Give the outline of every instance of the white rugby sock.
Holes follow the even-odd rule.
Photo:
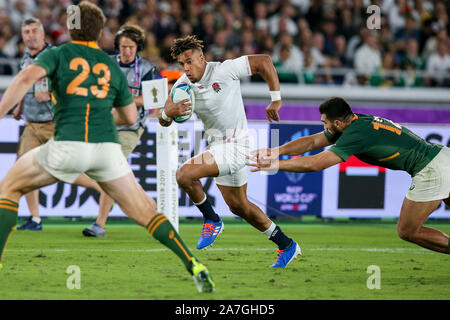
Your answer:
[[[194,205],[198,206],[204,203],[207,199],[207,195],[205,193],[204,198],[204,199],[198,203],[193,202]]]
[[[271,236],[276,227],[276,224],[273,222],[272,222],[268,229],[266,231],[262,232],[270,239]]]
[[[37,223],[37,224],[41,223],[41,218],[39,217],[34,217],[33,215],[32,220],[33,221]]]

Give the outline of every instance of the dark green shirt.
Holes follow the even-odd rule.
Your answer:
[[[323,132],[329,141],[335,144],[329,150],[335,153],[345,161],[352,155],[365,162],[374,165],[396,170],[400,170],[407,171],[412,177],[421,170],[438,154],[442,147],[441,145],[429,143],[416,135],[408,129],[390,120],[370,115],[360,114],[356,114],[352,122],[344,131],[340,136],[333,136],[326,130]]]
[[[55,48],[48,49],[40,54],[33,63],[45,69],[48,77],[52,80],[52,99],[54,104],[55,122],[55,140],[64,140],[90,142],[96,143],[103,142],[112,142],[119,143],[116,127],[111,113],[112,107],[123,107],[132,103],[133,99],[128,87],[127,81],[123,73],[114,61],[93,42],[82,42],[75,41]]]

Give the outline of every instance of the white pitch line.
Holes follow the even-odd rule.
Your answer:
[[[109,252],[140,253],[147,253],[169,251],[169,249],[163,248],[158,249],[6,249],[5,252],[12,253],[40,252],[59,253],[82,252],[86,253],[95,252],[100,252],[104,253]],[[351,248],[339,247],[335,248],[331,247],[326,248],[320,247],[313,248],[302,247],[302,252],[315,251],[325,251],[368,252],[397,253],[431,254],[434,252],[425,249],[417,248],[418,249],[412,248]],[[204,251],[270,251],[275,250],[274,248],[209,248]]]

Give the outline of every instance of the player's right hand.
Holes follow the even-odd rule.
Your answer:
[[[173,102],[172,98],[170,95],[166,101],[164,108],[165,115],[171,118],[175,118],[181,116],[189,115],[192,107],[189,99],[185,99],[178,102],[177,103]]]

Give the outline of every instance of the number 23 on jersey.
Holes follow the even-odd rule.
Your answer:
[[[91,71],[90,67],[87,61],[80,57],[76,57],[70,61],[70,69],[74,71],[78,71],[81,65],[81,71],[69,84],[66,89],[66,94],[72,94],[82,96],[88,96],[88,88],[80,86],[88,77]],[[92,71],[94,74],[99,76],[97,80],[97,85],[91,85],[89,89],[93,95],[97,98],[102,99],[106,97],[108,93],[110,85],[109,83],[111,76],[110,70],[106,64],[102,63],[96,63],[92,69]],[[100,76],[102,72],[104,75]]]

